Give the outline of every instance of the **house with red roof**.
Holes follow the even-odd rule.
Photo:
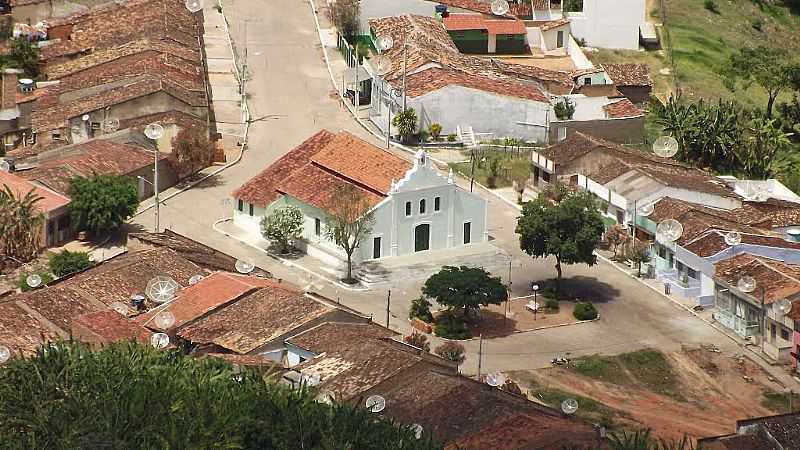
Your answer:
[[[68,206],[70,199],[62,194],[8,172],[0,171],[0,188],[4,189],[8,188],[18,197],[23,197],[31,192],[41,199],[36,204],[37,209],[44,214],[45,221],[42,227],[40,243],[44,247],[54,246],[64,242],[72,237],[72,231]]]
[[[257,238],[261,236],[260,223],[263,217],[284,206],[296,206],[304,215],[303,242],[299,245],[313,256],[330,261],[341,261],[345,255],[336,245],[325,237],[325,224],[333,203],[333,194],[338,187],[348,185],[354,188],[370,206],[375,220],[372,229],[353,256],[355,261],[370,260],[427,251],[433,251],[487,241],[486,200],[455,185],[452,174],[444,175],[437,170],[424,152],[419,152],[412,163],[344,131],[338,133],[322,130],[309,138],[233,192],[234,206],[233,224],[244,233]]]

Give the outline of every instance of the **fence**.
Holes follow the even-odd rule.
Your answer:
[[[342,54],[345,60],[349,67],[356,67],[358,60],[357,61],[358,56],[354,46],[349,43],[342,35],[337,32],[337,46],[339,50]]]

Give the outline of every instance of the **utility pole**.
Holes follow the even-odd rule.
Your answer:
[[[477,369],[478,375],[478,380],[480,381],[481,376],[482,360],[482,347],[483,341],[482,334],[480,334],[479,337],[479,342],[478,363],[478,371]]]
[[[476,161],[476,157],[475,153],[474,148],[470,150],[470,151],[472,162],[471,166],[470,183],[470,192],[473,192],[474,178],[474,174]]]
[[[389,328],[390,312],[391,291],[392,290],[388,290],[387,300],[386,313],[386,328]]]
[[[243,126],[247,122],[246,101],[246,77],[247,69],[248,47],[247,31],[248,25],[248,20],[243,20],[243,42],[244,40],[243,51],[242,64],[240,76],[241,105],[242,122]]]
[[[403,107],[401,112],[405,112],[406,108],[406,82],[407,60],[407,56],[406,33],[404,33],[403,40],[403,65],[402,88],[402,94],[403,96],[402,101]]]

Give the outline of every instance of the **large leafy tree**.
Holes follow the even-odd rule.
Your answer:
[[[520,248],[528,254],[536,258],[552,256],[556,261],[555,267],[557,272],[556,289],[558,290],[562,276],[562,264],[573,264],[584,263],[590,265],[596,264],[596,257],[593,253],[601,239],[604,229],[603,221],[598,210],[598,203],[591,193],[572,191],[557,202],[551,201],[546,193],[532,201],[525,203],[522,214],[518,219],[516,231],[519,235]],[[561,189],[557,186],[553,189]]]
[[[766,114],[768,118],[772,117],[774,103],[781,92],[791,88],[791,81],[800,78],[800,64],[786,48],[760,46],[755,48],[742,48],[739,52],[732,55],[723,71],[724,79],[727,87],[733,91],[738,85],[746,89],[755,84],[759,85],[767,94],[768,98],[766,108]]]
[[[398,427],[362,408],[336,403],[329,405],[315,402],[315,392],[307,390],[292,390],[278,383],[279,377],[249,369],[236,370],[226,362],[210,358],[196,358],[133,343],[117,344],[95,351],[76,343],[48,344],[30,359],[15,359],[0,368],[0,432],[3,448],[67,450],[92,448],[139,449],[193,448],[260,449],[441,449],[428,438],[417,439],[410,427]]]
[[[195,175],[202,169],[211,165],[215,149],[215,143],[208,138],[208,129],[197,127],[182,128],[175,136],[172,141],[172,152],[174,157],[178,164],[180,176],[182,177]]]
[[[347,272],[344,281],[348,283],[355,283],[352,273],[352,256],[363,240],[371,232],[374,222],[374,215],[371,211],[372,207],[364,195],[351,184],[344,184],[336,187],[328,202],[327,210],[328,214],[325,230],[326,237],[344,250],[347,260]]]
[[[286,253],[290,247],[290,243],[301,236],[303,231],[303,215],[299,208],[292,206],[286,206],[275,210],[269,215],[264,217],[261,222],[261,230],[264,237],[277,246],[280,253]]]
[[[125,177],[113,175],[95,175],[89,178],[77,177],[70,179],[70,189],[69,193],[72,200],[70,206],[73,223],[77,231],[88,231],[94,234],[102,234],[118,228],[124,221],[133,215],[139,204],[137,190],[133,182]]]
[[[12,191],[8,186],[4,186],[0,193],[0,253],[14,260],[25,262],[29,261],[35,257],[40,247],[42,228],[46,218],[37,205],[42,199],[31,190],[24,195],[18,192]],[[0,255],[0,267],[8,262]]]
[[[465,316],[469,315],[470,310],[491,304],[499,304],[508,299],[507,289],[498,276],[494,277],[488,272],[481,268],[444,266],[440,271],[427,279],[422,288],[422,292],[425,296],[435,299],[439,304],[452,310],[457,309],[463,310]]]

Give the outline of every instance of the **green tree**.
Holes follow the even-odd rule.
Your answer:
[[[55,276],[60,277],[84,270],[92,266],[92,263],[87,252],[74,252],[66,250],[62,250],[61,252],[53,253],[49,256],[48,263],[50,270]]]
[[[45,217],[37,204],[43,199],[36,194],[33,189],[23,195],[19,192],[13,191],[6,185],[0,191],[0,259],[0,266],[9,263],[3,256],[10,258],[12,264],[19,261],[26,262],[34,259],[40,248],[42,232],[42,228],[45,222]]]
[[[423,321],[428,323],[432,323],[434,319],[432,314],[430,310],[431,303],[423,296],[413,300],[409,309],[409,318],[413,319],[417,318]]]
[[[554,112],[559,120],[572,120],[576,107],[575,102],[570,99],[565,97],[557,101],[554,106]]]
[[[437,123],[432,123],[429,127],[428,131],[430,135],[435,141],[439,140],[442,129],[442,128],[441,124]]]
[[[192,176],[198,173],[202,169],[211,165],[215,150],[215,143],[208,138],[208,129],[197,127],[181,128],[172,140],[172,154],[178,164],[180,177]]]
[[[8,57],[8,64],[22,69],[29,77],[36,78],[39,76],[39,48],[23,37],[10,39],[11,47]]]
[[[267,371],[235,367],[219,359],[184,356],[176,351],[159,350],[130,342],[112,345],[95,351],[81,344],[61,342],[47,345],[30,358],[10,360],[0,370],[0,429],[4,448],[64,450],[73,449],[212,449],[357,449],[361,450],[408,449],[442,449],[427,436],[417,440],[411,427],[399,427],[362,407],[339,403],[329,405],[315,401],[316,392],[309,388],[293,390],[281,384],[279,375]]]
[[[303,229],[303,215],[299,208],[292,206],[286,206],[275,210],[269,215],[262,218],[261,223],[261,229],[262,235],[272,243],[276,244],[280,253],[285,253],[289,250],[291,242],[297,239],[302,235]]]
[[[642,265],[650,262],[651,256],[649,245],[643,242],[637,242],[633,247],[629,253],[628,258],[636,265],[637,269],[637,277],[641,277],[641,273]]]
[[[772,175],[773,164],[780,153],[788,148],[791,143],[786,133],[776,124],[776,120],[768,118],[755,114],[747,126],[745,143],[735,149],[742,171],[750,178],[763,179]]]
[[[585,263],[591,266],[596,263],[596,257],[593,253],[601,239],[604,229],[603,221],[598,210],[598,204],[592,194],[587,192],[571,192],[559,202],[550,201],[545,195],[524,204],[522,214],[518,220],[516,231],[519,236],[521,249],[535,258],[553,256],[556,261],[555,267],[557,272],[556,290],[559,291],[562,275],[562,264],[570,264]]]
[[[723,79],[727,87],[733,91],[738,85],[746,89],[755,84],[759,85],[767,94],[768,98],[766,108],[766,114],[768,118],[772,117],[774,103],[780,93],[791,87],[790,82],[797,77],[800,72],[800,64],[786,48],[779,47],[759,46],[755,48],[743,48],[737,53],[731,55],[727,65],[723,70]]]
[[[422,288],[422,293],[429,298],[435,299],[437,303],[451,310],[458,309],[462,310],[465,316],[469,316],[470,310],[491,304],[499,304],[508,299],[508,293],[506,287],[499,277],[494,277],[482,268],[444,266],[440,271],[427,279]]]
[[[416,133],[417,127],[417,116],[415,111],[413,108],[409,108],[397,114],[392,120],[393,125],[396,127],[403,143],[407,143],[412,136]]]
[[[343,249],[347,257],[347,270],[346,277],[343,281],[352,284],[356,282],[352,275],[352,256],[363,240],[371,232],[374,222],[374,216],[372,212],[372,207],[364,195],[351,184],[343,184],[335,189],[329,200],[327,210],[328,216],[325,229],[326,237]]]
[[[70,207],[73,225],[77,231],[88,231],[94,234],[102,234],[116,229],[126,220],[134,214],[139,204],[138,194],[134,183],[126,177],[113,175],[94,175],[88,178],[75,177],[70,180],[69,195],[71,199]]]

